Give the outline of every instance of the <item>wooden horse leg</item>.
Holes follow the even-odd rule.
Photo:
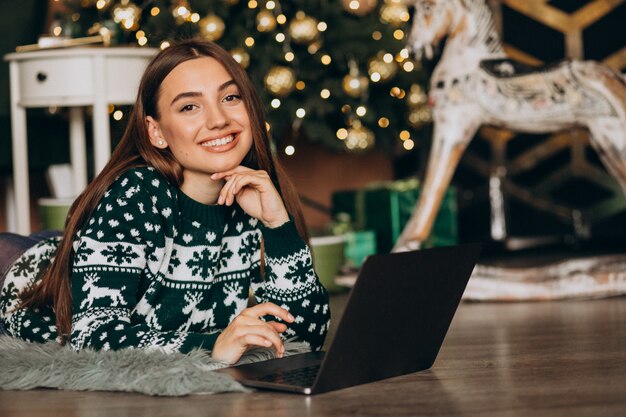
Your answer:
[[[446,117],[444,122],[438,122],[436,117],[433,141],[429,157],[428,165],[419,202],[394,247],[392,252],[396,252],[417,249],[430,233],[442,200],[466,146],[473,137],[480,124],[477,118],[473,118],[466,113],[459,112],[459,117]]]
[[[626,120],[619,117],[606,117],[592,120],[587,124],[591,134],[591,144],[598,153],[602,161],[611,175],[616,179],[625,195],[626,195]]]

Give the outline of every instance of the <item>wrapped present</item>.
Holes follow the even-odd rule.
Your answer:
[[[377,253],[376,233],[371,230],[366,230],[362,231],[351,231],[344,234],[346,243],[345,250],[345,257],[346,263],[349,268],[359,268],[362,264],[367,256]]]
[[[409,220],[420,194],[420,182],[416,179],[410,179],[386,182],[374,183],[358,190],[343,191],[335,192],[332,197],[332,214],[347,213],[351,216],[355,230],[372,230],[376,232],[378,254],[389,252],[400,235],[405,225]],[[456,198],[456,190],[451,186],[445,194],[430,236],[422,247],[446,246],[456,244],[458,240],[458,212]]]

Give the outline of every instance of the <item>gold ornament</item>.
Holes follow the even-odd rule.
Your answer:
[[[366,92],[369,84],[368,78],[364,76],[360,75],[357,64],[353,59],[349,63],[350,71],[348,75],[344,76],[342,83],[343,90],[350,96],[354,98],[358,98],[364,93]]]
[[[380,19],[383,23],[387,23],[393,26],[400,26],[409,21],[410,15],[407,6],[402,3],[386,3],[381,7],[380,12]]]
[[[308,44],[314,42],[319,37],[318,22],[315,18],[308,16],[303,11],[298,11],[295,17],[289,25],[288,30],[289,34],[293,40],[295,42],[299,44]]]
[[[377,55],[369,60],[368,65],[368,71],[370,78],[374,81],[386,82],[396,75],[398,67],[391,54],[380,51]]]
[[[191,21],[192,12],[189,4],[187,0],[177,0],[172,6],[171,10],[177,24],[181,25],[181,24]]]
[[[256,18],[257,26],[257,30],[260,32],[269,32],[274,30],[277,24],[274,14],[270,10],[264,9],[257,14]]]
[[[371,130],[362,125],[361,120],[355,120],[352,125],[347,131],[347,135],[344,141],[345,147],[352,151],[364,151],[373,147],[375,140],[375,135]]]
[[[231,50],[230,52],[233,57],[241,66],[244,69],[248,67],[250,62],[250,56],[248,52],[244,49],[239,47]]]
[[[409,123],[412,127],[416,128],[420,128],[429,123],[432,122],[432,117],[431,108],[427,105],[420,105],[422,106],[411,107],[408,112],[407,117]]]
[[[106,9],[113,4],[113,0],[82,0],[81,3],[81,7],[86,8],[96,7],[98,10],[102,10]]]
[[[199,31],[202,37],[211,41],[215,41],[221,38],[224,32],[225,28],[225,24],[223,20],[218,16],[211,13],[199,21]]]
[[[121,24],[122,27],[127,30],[135,30],[139,28],[138,22],[141,16],[141,8],[132,3],[128,2],[124,2],[119,5],[113,9],[112,14],[113,18],[115,22]]]
[[[345,92],[350,96],[354,98],[360,97],[362,93],[366,91],[369,83],[367,77],[359,75],[356,76],[348,74],[343,79],[342,86]]]
[[[412,84],[409,92],[406,98],[408,105],[412,107],[417,107],[425,105],[428,101],[428,97],[427,95],[419,84]]]
[[[378,0],[342,0],[342,4],[345,11],[349,13],[360,17],[368,14],[373,11],[376,7]]]
[[[265,77],[264,82],[266,87],[272,95],[279,97],[285,97],[292,91],[295,85],[296,79],[294,71],[291,68],[283,66],[274,66],[269,71]]]

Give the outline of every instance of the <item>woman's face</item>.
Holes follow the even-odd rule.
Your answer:
[[[207,180],[208,176],[213,173],[226,171],[239,166],[250,149],[253,142],[249,118],[245,105],[240,96],[238,87],[226,69],[214,58],[202,57],[181,63],[166,76],[161,85],[157,104],[160,116],[158,121],[151,116],[147,117],[148,131],[152,145],[162,149],[169,147],[173,155],[183,168],[184,182],[197,179]]]

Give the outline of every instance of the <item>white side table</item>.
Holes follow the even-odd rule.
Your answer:
[[[134,104],[141,76],[149,60],[156,54],[157,50],[152,48],[126,47],[82,47],[75,48],[6,54],[5,59],[10,65],[11,110],[13,157],[13,181],[15,196],[16,219],[15,232],[22,234],[30,233],[29,177],[27,147],[26,108],[55,106],[70,107],[70,156],[73,173],[73,187],[77,196],[87,185],[87,172],[84,122],[82,106],[93,105],[93,128],[95,173],[100,172],[110,157],[111,147],[108,104]]]

